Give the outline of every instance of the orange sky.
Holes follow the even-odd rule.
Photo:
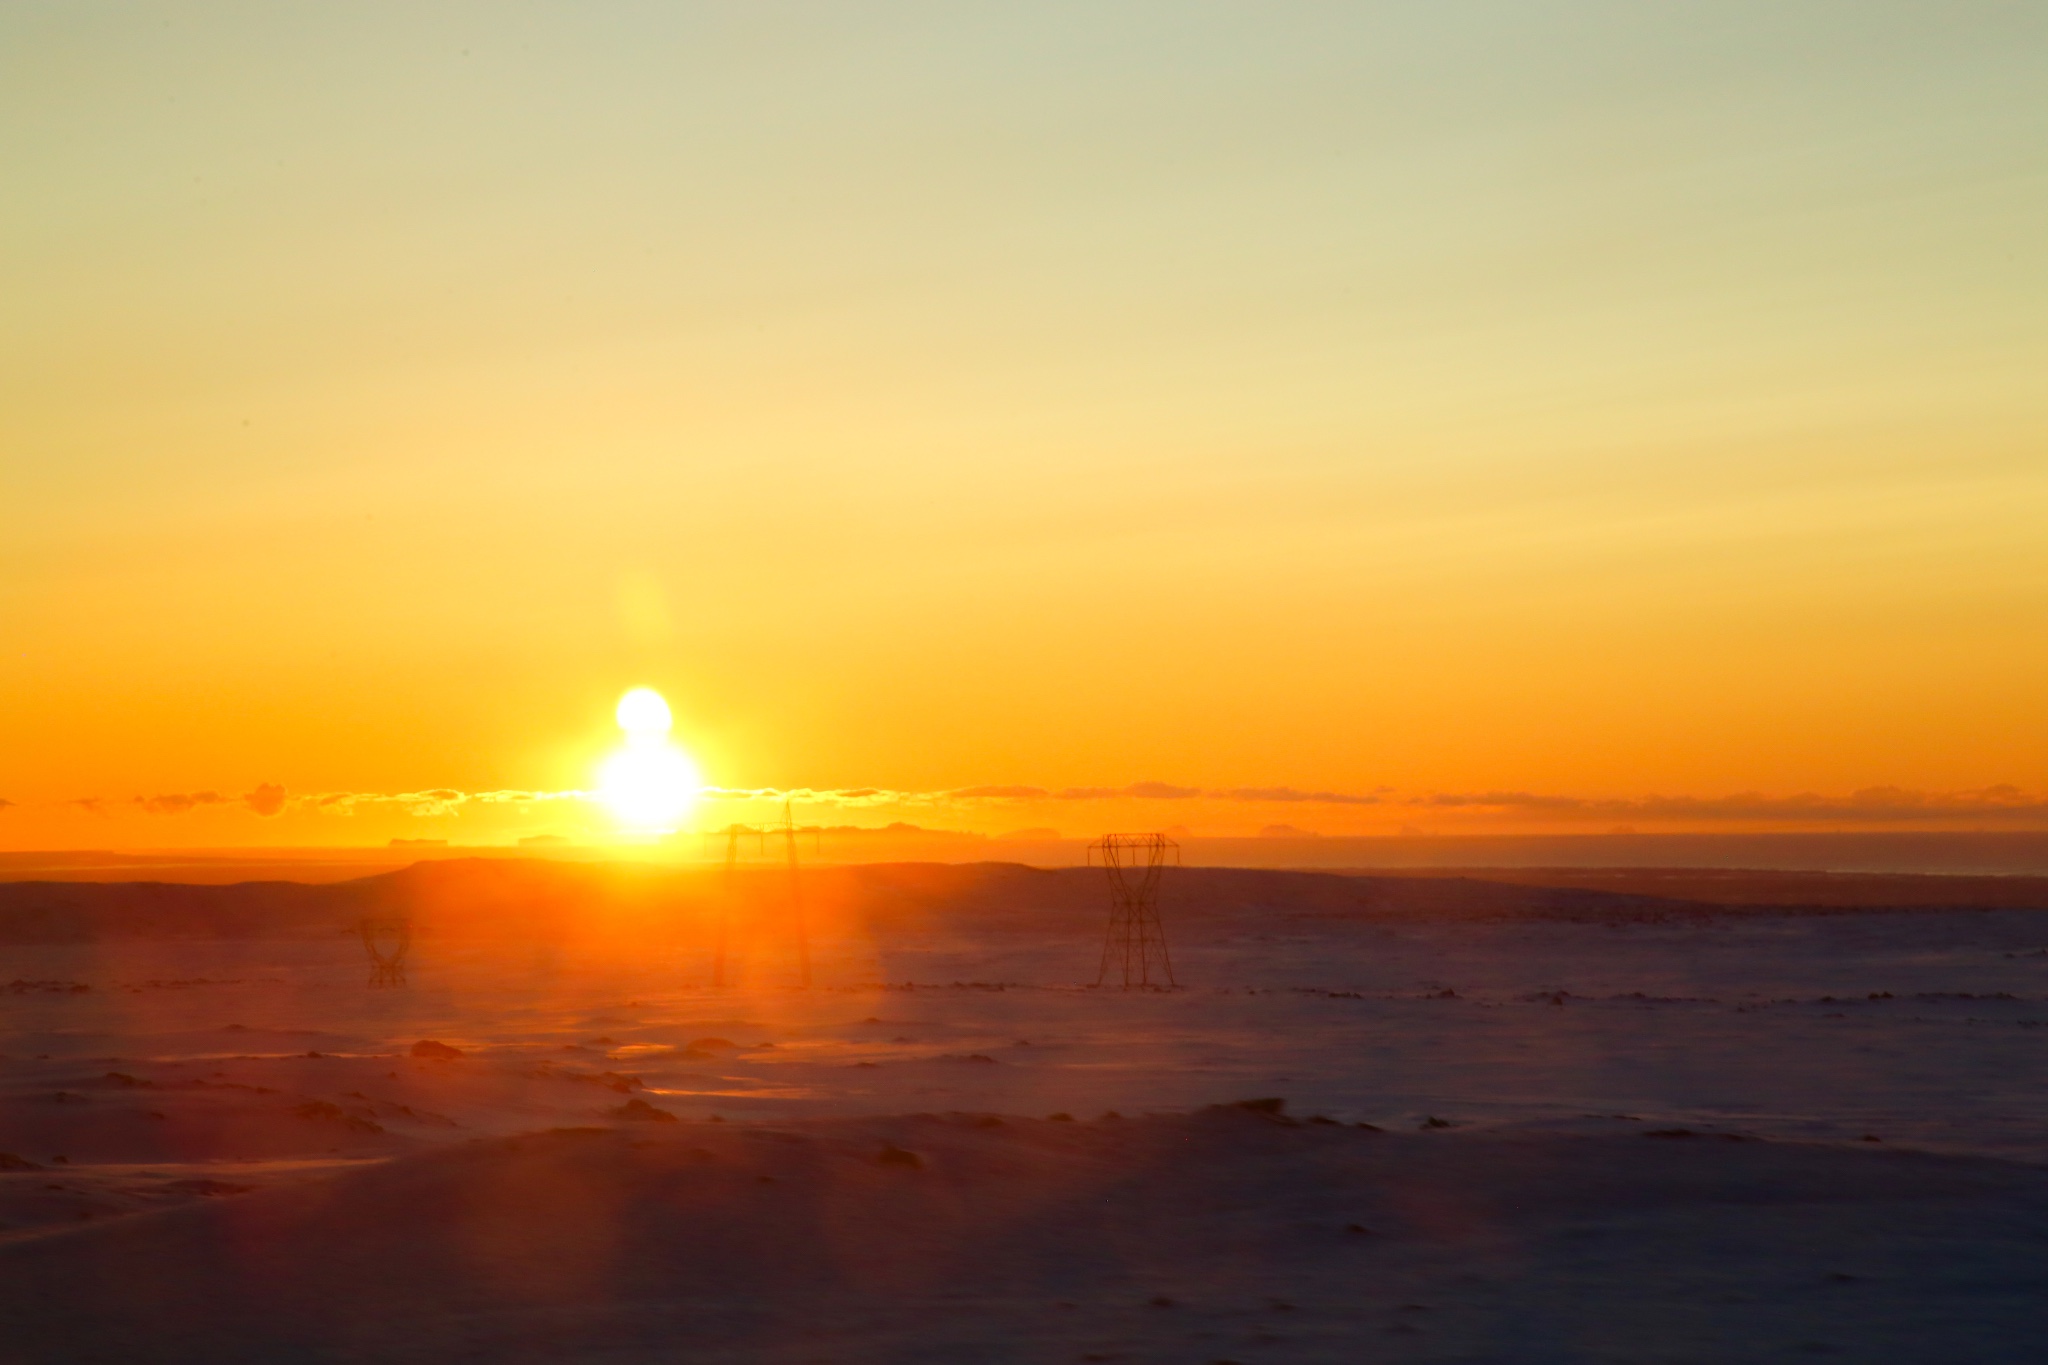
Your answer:
[[[1182,825],[1213,833],[1916,823],[2048,824],[2048,188],[2048,13],[2027,5],[1731,3],[1685,10],[1481,0],[1358,7],[735,5],[8,6],[0,23],[0,741],[0,848],[378,841],[415,831],[483,840],[611,828],[586,801],[626,687],[658,687],[710,784],[803,793],[809,820],[983,829]],[[272,816],[241,799],[269,783],[287,794]]]

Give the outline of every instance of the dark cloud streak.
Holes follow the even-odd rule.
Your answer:
[[[154,815],[182,815],[200,807],[224,804],[229,800],[217,791],[208,790],[192,793],[176,793],[134,798],[132,803],[141,807],[146,813]]]

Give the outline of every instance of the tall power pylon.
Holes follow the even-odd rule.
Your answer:
[[[716,923],[712,986],[719,988],[726,986],[729,926],[737,905],[738,894],[736,866],[741,838],[751,834],[759,838],[759,832],[735,822],[728,828],[722,896]]]
[[[1159,888],[1168,859],[1179,865],[1179,844],[1161,833],[1107,834],[1088,848],[1088,864],[1102,866],[1107,874],[1111,897],[1111,908],[1096,984],[1101,986],[1115,963],[1123,988],[1157,986],[1152,978],[1155,970],[1163,975],[1165,986],[1177,987],[1158,911]]]
[[[371,987],[394,987],[408,984],[403,964],[410,945],[411,925],[405,917],[379,917],[369,916],[359,921],[357,928],[372,967],[368,983]]]
[[[739,895],[737,869],[741,839],[755,837],[759,851],[764,851],[769,830],[735,823],[726,832],[724,894],[717,921],[712,983],[716,988],[727,985],[728,940],[730,923],[738,909]],[[807,990],[812,983],[797,842],[790,803],[786,801],[781,831],[785,839],[788,878],[785,922],[796,960],[800,985]]]
[[[785,800],[783,831],[785,838],[788,875],[788,918],[798,963],[800,986],[809,990],[811,978],[806,922],[797,847],[797,831],[793,823],[790,803]]]

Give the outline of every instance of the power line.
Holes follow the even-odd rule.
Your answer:
[[[1154,970],[1164,975],[1164,986],[1178,987],[1158,912],[1159,887],[1169,858],[1178,866],[1181,852],[1177,843],[1161,833],[1107,834],[1088,847],[1088,862],[1105,868],[1109,884],[1111,905],[1096,985],[1103,985],[1115,963],[1124,988],[1154,986]]]

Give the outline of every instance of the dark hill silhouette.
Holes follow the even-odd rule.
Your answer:
[[[210,886],[159,882],[0,882],[0,943],[81,942],[107,938],[228,938],[322,936],[346,931],[365,915],[407,915],[421,933],[460,936],[557,936],[650,930],[719,905],[725,876],[719,868],[475,858],[425,861],[395,872],[323,885],[270,880]],[[2011,878],[1860,878],[1841,886],[1773,874],[1672,876],[1660,882],[1638,873],[1567,877],[1550,871],[1511,881],[1504,874],[1388,876],[1237,868],[1172,869],[1163,895],[1172,917],[1189,925],[1241,920],[1455,918],[1636,921],[1741,913],[1822,913],[1861,909],[1949,909],[2048,905],[2048,880]],[[804,871],[805,901],[822,920],[907,932],[1066,932],[1098,922],[1104,903],[1101,871],[1084,868],[1039,869],[1010,863],[819,866]],[[773,866],[751,865],[736,875],[741,906],[777,907],[786,889],[785,873]],[[1682,894],[1649,894],[1646,884]]]
[[[1731,906],[1782,906],[1821,909],[1930,908],[2035,909],[2048,907],[2048,876],[1991,875],[1696,868],[1589,867],[1576,869],[1524,868],[1461,872],[1450,875],[1541,886],[1624,892],[1662,898],[1697,900]],[[1444,875],[1434,872],[1417,872],[1417,876]]]

